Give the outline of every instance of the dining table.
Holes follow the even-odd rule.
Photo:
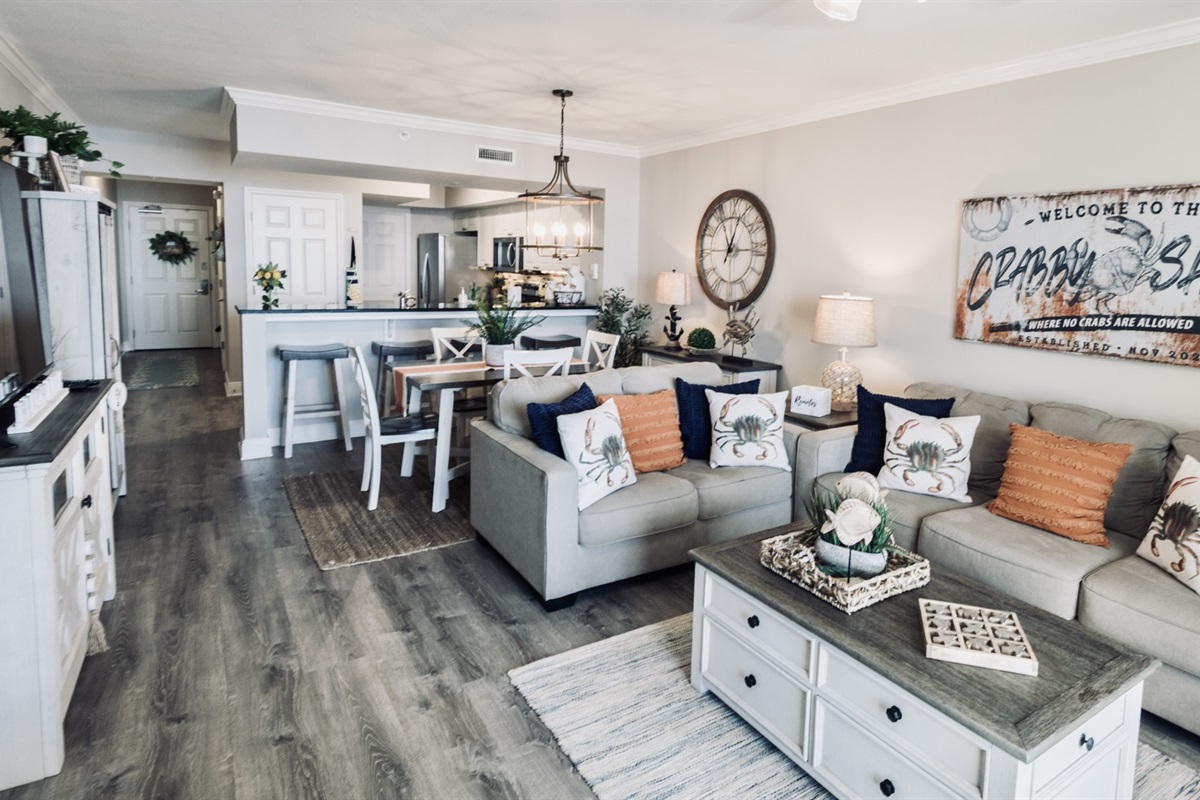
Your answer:
[[[490,367],[478,359],[463,358],[429,362],[407,362],[393,364],[396,386],[397,410],[406,408],[408,414],[420,412],[424,393],[436,393],[435,407],[437,435],[434,441],[431,468],[433,487],[432,511],[437,512],[444,510],[449,497],[450,481],[469,472],[469,461],[465,457],[452,467],[450,463],[451,456],[456,454],[452,446],[453,417],[455,396],[458,392],[477,387],[488,389],[505,379],[503,367]],[[405,469],[410,469],[421,444],[405,443],[403,460]],[[573,374],[587,372],[587,365],[583,360],[573,359],[568,370]],[[518,381],[526,378],[511,378]]]

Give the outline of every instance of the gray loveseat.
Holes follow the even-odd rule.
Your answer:
[[[942,565],[1067,619],[1077,618],[1080,623],[1164,662],[1145,684],[1144,708],[1200,734],[1200,596],[1135,552],[1163,498],[1166,485],[1187,454],[1200,459],[1200,430],[1181,434],[1164,425],[1149,421],[1116,418],[1088,407],[1059,403],[1035,403],[943,385],[920,383],[910,386],[905,395],[918,398],[954,397],[953,416],[981,415],[981,421],[971,453],[970,506],[935,497],[892,491],[886,499],[894,520],[896,544],[925,555],[935,568]],[[1010,421],[1089,441],[1128,442],[1136,447],[1118,477],[1104,517],[1111,548],[1086,545],[991,514],[982,504],[996,496],[1008,449]],[[855,427],[802,434],[796,446],[797,498],[808,501],[814,481],[831,487],[848,463]]]
[[[579,375],[516,379],[499,383],[490,394],[488,419],[474,421],[471,434],[471,483],[470,516],[472,525],[533,587],[549,608],[569,605],[578,591],[686,562],[690,549],[790,522],[793,517],[793,473],[771,467],[710,467],[706,461],[691,461],[668,471],[637,474],[637,483],[619,490],[579,512],[576,469],[564,459],[541,449],[532,439],[526,407],[529,402],[551,403],[561,401],[587,382],[595,394],[639,394],[674,389],[676,376],[692,384],[718,385],[724,383],[720,368],[709,362],[611,369]],[[795,437],[785,429],[784,440],[790,463],[794,456]]]

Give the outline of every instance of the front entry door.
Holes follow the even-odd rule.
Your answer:
[[[133,319],[133,345],[136,350],[152,349],[205,348],[213,346],[211,249],[208,237],[212,225],[209,209],[162,206],[162,214],[138,213],[138,204],[127,204],[125,216],[128,221],[128,248],[132,270],[131,301],[129,305]],[[175,265],[160,260],[150,249],[149,240],[165,230],[183,234],[198,251],[189,261]]]

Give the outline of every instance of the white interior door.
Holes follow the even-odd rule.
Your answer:
[[[274,294],[281,307],[319,308],[344,306],[346,263],[340,258],[341,196],[248,189],[250,218],[247,228],[251,243],[252,260],[247,269],[247,280],[251,280],[258,265],[272,262],[288,272],[283,287]],[[262,296],[260,288],[250,283],[249,296],[252,307],[257,307],[253,302]]]
[[[359,260],[364,300],[387,307],[395,307],[398,293],[409,291],[415,292],[415,270],[412,266],[412,259],[415,253],[415,240],[411,234],[411,212],[407,209],[387,209],[365,206],[363,210],[364,235],[360,243]]]
[[[213,344],[211,250],[207,237],[212,228],[209,209],[164,206],[162,215],[138,213],[136,204],[127,204],[125,213],[129,230],[128,248],[132,271],[131,289],[134,330],[134,349],[207,348]],[[150,251],[149,240],[164,230],[183,234],[198,252],[183,264],[171,265],[161,260]]]

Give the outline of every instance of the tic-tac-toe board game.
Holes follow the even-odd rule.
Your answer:
[[[964,605],[921,598],[919,602],[928,658],[1035,676],[1038,672],[1038,662],[1016,614],[1012,612]]]

